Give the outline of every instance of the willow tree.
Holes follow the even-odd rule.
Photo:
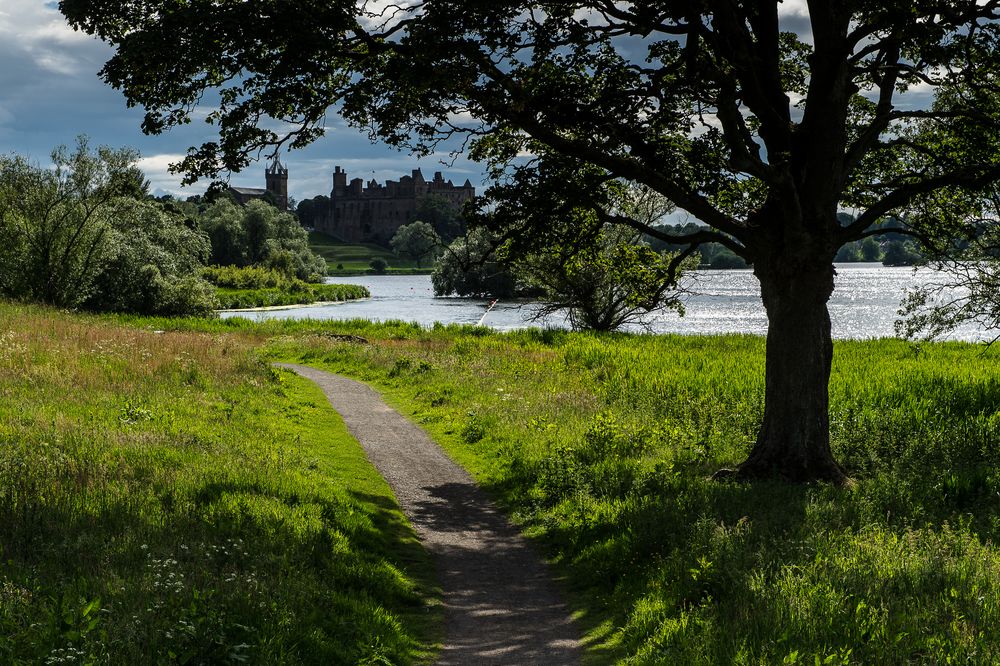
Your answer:
[[[539,199],[530,190],[549,191],[558,202],[581,196],[599,207],[608,183],[625,181],[646,185],[706,225],[703,231],[674,238],[606,208],[606,222],[627,225],[675,244],[720,243],[753,264],[768,318],[765,407],[757,442],[737,473],[746,478],[777,475],[794,480],[843,480],[843,472],[830,453],[827,387],[833,358],[827,303],[834,285],[833,259],[840,245],[881,233],[921,234],[920,224],[963,223],[964,207],[953,204],[1000,177],[997,151],[1000,114],[994,100],[998,60],[998,0],[811,0],[796,2],[721,0],[560,0],[546,3],[511,0],[261,0],[251,3],[226,0],[62,0],[60,7],[73,25],[114,45],[116,52],[101,71],[104,79],[146,110],[143,131],[157,133],[188,120],[196,104],[211,98],[210,118],[221,138],[193,149],[178,167],[191,179],[242,168],[264,149],[303,146],[322,135],[327,114],[335,112],[383,141],[426,153],[450,139],[490,164],[521,188],[494,192],[516,210],[512,196]],[[560,191],[560,182],[532,171],[548,159],[601,172],[584,191]],[[842,227],[836,214],[846,208],[857,212],[854,222]],[[874,229],[873,224],[890,215],[907,223]]]

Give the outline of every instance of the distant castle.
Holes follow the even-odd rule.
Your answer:
[[[365,186],[363,179],[357,178],[347,182],[347,172],[336,165],[328,210],[316,218],[316,230],[352,243],[371,242],[387,245],[400,226],[414,221],[418,201],[423,197],[431,195],[445,199],[457,209],[467,201],[475,197],[475,188],[468,179],[460,186],[454,185],[452,181],[445,181],[441,172],[436,172],[432,181],[425,181],[420,169],[413,170],[410,176],[403,176],[397,181],[389,180],[382,186],[373,179]]]
[[[475,188],[467,178],[462,186],[456,186],[451,180],[445,181],[441,172],[435,172],[433,180],[426,181],[420,169],[413,170],[410,176],[403,176],[397,181],[389,180],[382,186],[373,179],[366,185],[360,177],[347,182],[347,172],[337,165],[333,174],[333,186],[328,207],[316,215],[315,230],[351,243],[370,242],[387,245],[400,226],[414,221],[419,200],[426,196],[440,197],[457,209],[476,196]],[[288,169],[275,157],[265,168],[266,189],[230,186],[229,190],[240,205],[246,205],[250,200],[271,198],[280,210],[288,210]]]
[[[265,169],[265,189],[238,187],[230,187],[229,190],[240,205],[245,205],[250,201],[256,199],[264,199],[269,195],[280,210],[288,210],[288,169],[275,157]]]

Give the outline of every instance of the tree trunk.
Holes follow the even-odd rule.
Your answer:
[[[846,476],[833,457],[830,449],[828,388],[833,350],[827,302],[833,290],[834,267],[828,262],[818,262],[818,268],[810,266],[793,274],[768,270],[766,266],[759,266],[754,270],[761,283],[762,297],[769,323],[766,345],[765,406],[763,421],[754,446],[748,458],[735,473],[739,478],[781,478],[795,482],[820,480],[841,483],[846,482]]]

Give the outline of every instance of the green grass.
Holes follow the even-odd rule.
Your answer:
[[[52,331],[53,323],[30,311],[5,345],[18,360],[0,385],[7,398],[4,437],[27,443],[3,464],[29,459],[37,479],[29,492],[5,490],[1,518],[4,570],[3,635],[28,636],[50,625],[46,646],[92,644],[94,628],[81,640],[68,638],[88,623],[90,601],[113,594],[112,580],[129,580],[119,601],[151,624],[140,637],[149,647],[195,598],[162,616],[141,615],[150,599],[159,599],[139,544],[157,544],[156,559],[175,558],[176,544],[233,537],[233,528],[270,536],[270,558],[297,563],[307,571],[266,587],[280,608],[306,616],[322,601],[306,593],[327,579],[306,566],[308,547],[274,515],[294,516],[306,490],[293,501],[282,478],[316,472],[298,461],[289,437],[314,414],[288,374],[271,374],[251,352],[263,347],[272,359],[298,360],[366,380],[435,436],[507,509],[562,573],[587,641],[590,663],[665,664],[825,664],[998,663],[1000,657],[1000,465],[1000,372],[995,351],[958,343],[912,345],[896,340],[837,343],[830,395],[833,448],[856,482],[848,488],[710,482],[708,473],[741,461],[751,444],[762,410],[763,339],[750,336],[705,337],[597,335],[528,330],[502,335],[485,329],[348,322],[267,322],[118,318],[49,320],[75,322],[58,340],[24,355],[20,348],[37,344],[27,331]],[[419,554],[391,555],[413,541],[399,519],[383,517],[365,498],[348,494],[366,521],[360,532],[339,527],[361,561],[385,563],[401,575],[332,578],[329,587],[353,599],[372,599],[402,627],[377,640],[378,649],[434,634],[426,618]],[[142,360],[130,351],[113,372],[115,392],[81,376],[57,378],[74,353],[98,370],[109,345],[94,346],[92,331],[120,330],[127,323],[143,349],[172,345],[141,384],[126,378]],[[239,486],[236,501],[198,503],[204,477],[229,479],[251,471],[259,486]],[[212,368],[239,360],[256,384],[235,396]],[[154,424],[169,410],[200,419],[194,442]],[[220,444],[230,402],[252,464]],[[227,596],[224,577],[212,583],[226,619],[203,625],[233,627],[240,601]],[[89,451],[105,427],[120,433],[107,459]],[[45,508],[55,496],[84,518],[52,520],[61,512]],[[372,625],[357,621],[351,644],[362,654]],[[200,559],[185,571],[185,582],[217,574]],[[192,377],[180,352],[189,349],[203,369]],[[351,473],[330,482],[330,494],[351,486]],[[89,501],[93,479],[101,479],[102,501]],[[188,408],[174,407],[205,391],[212,396]],[[42,443],[57,442],[63,457],[52,457]],[[169,434],[130,436],[135,426]],[[247,624],[262,632],[275,616]],[[22,477],[7,471],[3,489]],[[254,643],[287,647],[286,638]],[[21,603],[35,609],[22,623]],[[17,503],[14,492],[37,500]]]
[[[314,384],[273,368],[257,353],[258,338],[169,331],[158,333],[32,307],[0,305],[0,574],[0,664],[145,664],[149,663],[366,664],[425,662],[439,636],[440,616],[430,565],[388,489]]]
[[[352,300],[370,297],[370,293],[365,287],[358,285],[330,284],[303,284],[299,287],[292,289],[275,288],[241,289],[218,288],[216,293],[221,309],[237,309],[280,306]]]
[[[998,663],[1000,657],[1000,484],[1000,374],[995,351],[957,343],[912,346],[897,340],[837,343],[831,388],[832,446],[855,480],[852,488],[709,482],[711,471],[740,462],[750,448],[763,406],[763,340],[755,337],[603,336],[531,331],[502,335],[479,329],[379,329],[349,322],[342,330],[369,337],[373,344],[344,343],[323,335],[276,338],[271,352],[370,381],[422,425],[477,477],[551,557],[570,585],[593,663],[666,664]]]
[[[319,232],[312,232],[309,236],[309,247],[326,260],[329,274],[337,276],[371,274],[370,262],[376,258],[384,259],[388,265],[387,274],[429,274],[433,267],[425,265],[419,268],[414,260],[396,256],[391,250],[375,244],[346,244]]]
[[[320,302],[352,300],[369,297],[371,293],[361,285],[323,284],[316,282],[307,282],[261,266],[210,266],[202,269],[201,276],[216,287],[216,297],[222,309],[237,309],[294,305]]]

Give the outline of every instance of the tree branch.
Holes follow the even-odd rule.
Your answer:
[[[978,189],[986,186],[1000,178],[1000,165],[992,165],[987,168],[968,168],[961,172],[954,172],[926,179],[901,186],[871,206],[851,224],[844,228],[842,235],[849,238],[862,232],[891,211],[906,205],[921,195],[948,186],[954,186]]]
[[[884,73],[879,82],[879,97],[873,119],[869,125],[846,151],[844,159],[844,173],[848,174],[857,166],[887,128],[892,119],[893,97],[899,72],[896,62],[899,58],[900,48],[898,41],[893,40],[881,51],[879,59],[884,63]]]

